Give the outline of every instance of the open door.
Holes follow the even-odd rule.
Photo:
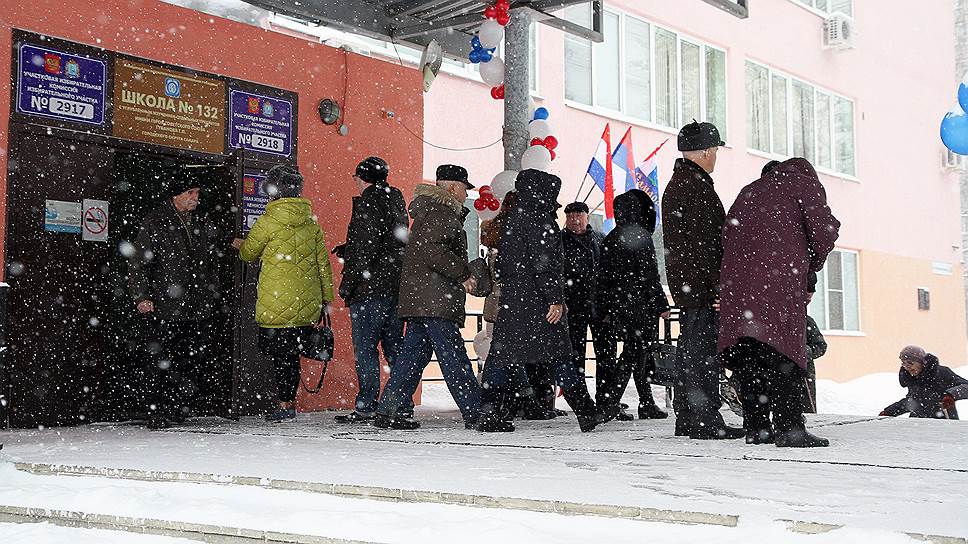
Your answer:
[[[108,201],[115,157],[111,147],[58,137],[57,132],[36,134],[12,122],[7,197],[6,278],[11,287],[9,302],[9,341],[12,347],[6,358],[10,390],[10,425],[17,427],[30,427],[79,424],[97,417],[107,367],[105,309],[111,295],[108,281],[111,247],[105,239],[92,240],[82,232],[86,210],[81,209],[86,200]],[[104,207],[104,228],[109,228],[110,207]]]

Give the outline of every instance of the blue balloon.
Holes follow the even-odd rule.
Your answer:
[[[482,62],[482,53],[480,49],[476,49],[471,51],[469,55],[469,59],[471,63],[476,64]]]
[[[940,131],[942,140],[945,146],[953,152],[960,155],[968,155],[968,115],[963,111],[952,111],[945,116],[942,122]]]
[[[492,51],[486,50],[482,50],[481,61],[485,63],[489,62],[493,59],[494,55]]]
[[[473,49],[481,49],[484,47],[483,46],[480,40],[479,36],[475,35],[472,39],[471,44]]]
[[[550,116],[550,112],[544,107],[540,107],[535,110],[534,115],[534,120],[547,120]]]

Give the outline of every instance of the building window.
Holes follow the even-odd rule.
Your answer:
[[[853,18],[853,0],[793,0],[796,2],[816,10],[825,14],[841,13]]]
[[[925,288],[918,288],[918,307],[919,311],[930,311],[930,290]]]
[[[854,103],[849,99],[821,90],[810,84],[787,76],[747,60],[746,67],[747,116],[748,148],[776,156],[781,159],[791,156],[803,157],[809,160],[822,172],[852,176],[856,176],[855,153]]]
[[[618,112],[643,121],[674,129],[693,119],[714,122],[725,139],[727,130],[726,67],[726,53],[722,50],[679,35],[634,16],[617,11],[605,10],[603,22],[604,43],[598,44],[570,35],[564,36],[565,99]],[[583,5],[566,8],[559,13],[563,18],[583,26],[591,26],[591,6]]]
[[[822,330],[854,332],[860,331],[858,276],[858,253],[849,251],[834,250],[828,257],[825,267],[818,275],[817,291],[808,307],[808,312]]]

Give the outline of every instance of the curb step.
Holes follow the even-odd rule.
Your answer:
[[[479,495],[276,479],[260,477],[231,476],[175,471],[154,471],[40,463],[14,463],[17,470],[40,476],[89,476],[113,479],[158,482],[236,485],[324,494],[342,497],[396,502],[441,504],[569,515],[583,515],[650,522],[737,527],[741,516],[627,506],[578,503],[574,502]],[[278,533],[159,520],[150,520],[42,509],[0,506],[0,521],[7,515],[55,523],[93,523],[96,527],[143,532],[154,529],[176,533],[149,533],[190,538],[211,544],[267,542],[310,544],[373,544],[365,542],[305,535]],[[803,534],[821,534],[844,528],[840,525],[791,520],[777,520],[793,532]],[[912,533],[903,533],[912,538],[935,544],[968,544],[968,538]]]
[[[63,510],[0,505],[0,522],[21,523],[49,523],[63,527],[109,530],[150,535],[182,538],[210,544],[254,544],[258,543],[299,544],[379,544],[372,542],[257,530],[146,518],[138,518]]]

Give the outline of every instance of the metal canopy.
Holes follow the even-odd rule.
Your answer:
[[[484,20],[482,13],[487,6],[493,4],[493,0],[244,0],[248,3],[284,15],[314,24],[329,26],[345,31],[364,35],[376,39],[401,43],[421,49],[436,38],[447,56],[464,60],[470,53],[470,39]],[[527,9],[534,20],[598,42],[604,41],[601,31],[602,0],[591,0],[594,7],[593,28],[582,27],[554,16],[552,12],[573,5],[588,4],[590,0],[519,0],[511,2],[513,9]]]

